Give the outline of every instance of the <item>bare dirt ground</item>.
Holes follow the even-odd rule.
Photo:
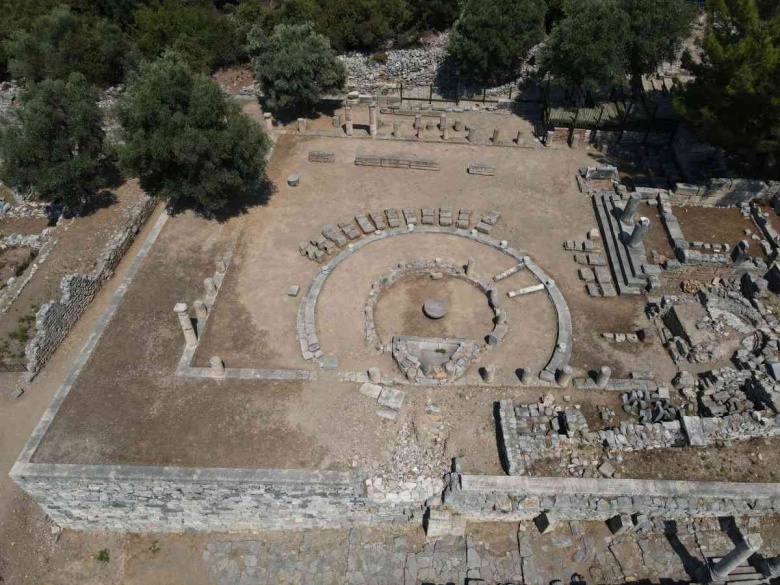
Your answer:
[[[484,342],[484,336],[493,329],[493,312],[489,307],[486,295],[469,283],[456,278],[433,280],[428,275],[409,275],[399,280],[395,285],[380,296],[377,303],[375,314],[378,335],[383,343],[389,342],[394,335],[460,338]],[[442,319],[433,320],[425,316],[422,309],[425,302],[433,298],[446,300],[448,314]]]
[[[641,215],[648,217],[651,223],[645,237],[644,245],[648,255],[648,259],[652,262],[652,255],[653,251],[657,252],[659,256],[658,263],[662,263],[665,259],[675,259],[674,251],[669,241],[667,232],[662,222],[660,211],[658,206],[643,206],[639,207]]]
[[[252,84],[254,80],[251,65],[247,64],[243,64],[237,66],[221,69],[215,72],[212,77],[216,82],[230,94],[238,94],[241,89]]]
[[[661,347],[653,343],[611,345],[599,336],[604,331],[624,332],[647,326],[642,299],[593,299],[586,294],[570,252],[563,251],[561,241],[581,237],[596,224],[589,199],[577,193],[574,172],[589,161],[588,151],[514,149],[281,136],[267,174],[278,190],[269,200],[222,224],[183,213],[170,219],[123,301],[121,307],[34,457],[38,461],[226,466],[342,468],[379,466],[390,457],[399,427],[408,421],[425,428],[428,403],[438,406],[449,430],[446,454],[465,455],[473,470],[499,472],[492,404],[504,396],[526,402],[538,400],[541,391],[500,386],[517,383],[518,367],[543,368],[555,342],[555,318],[551,303],[544,293],[509,300],[505,292],[536,282],[524,271],[498,284],[509,317],[510,333],[488,359],[499,366],[498,387],[481,384],[476,367],[466,375],[463,387],[408,389],[403,411],[395,423],[379,421],[374,414],[375,405],[357,392],[357,385],[339,382],[336,375],[321,371],[317,383],[185,379],[173,373],[182,350],[181,332],[170,310],[177,301],[192,302],[203,295],[202,279],[213,273],[213,258],[232,246],[235,254],[194,362],[205,365],[211,355],[220,355],[228,367],[277,368],[311,368],[302,358],[294,330],[299,301],[285,294],[292,283],[304,286],[321,267],[298,254],[298,242],[316,236],[323,226],[374,208],[442,206],[474,209],[473,221],[492,208],[503,214],[492,235],[526,252],[557,281],[571,308],[574,326],[574,365],[582,375],[608,362],[619,376],[634,370],[654,370],[659,378],[671,378],[675,368]],[[511,259],[488,247],[454,236],[409,234],[370,244],[343,262],[326,281],[317,308],[320,341],[327,356],[338,357],[340,370],[362,370],[378,364],[387,373],[395,370],[390,358],[364,346],[363,306],[373,280],[404,260],[438,257],[455,264],[474,257],[478,275],[488,278],[512,266]],[[443,170],[437,172],[358,167],[352,162],[357,152],[423,155],[438,159]],[[496,177],[478,177],[464,173],[471,159],[496,165]],[[335,150],[336,164],[307,163],[308,150]],[[293,190],[284,181],[291,172],[302,174],[302,184]],[[589,399],[615,402],[615,396]],[[402,300],[395,318],[406,311]]]
[[[698,241],[714,244],[719,243],[728,243],[732,249],[743,239],[751,239],[745,235],[744,230],[748,229],[755,232],[756,228],[752,221],[743,217],[737,208],[674,207],[673,211],[679,222],[683,233],[689,242]],[[761,254],[757,246],[751,246],[753,254]]]

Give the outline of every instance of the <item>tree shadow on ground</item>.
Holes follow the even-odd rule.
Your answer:
[[[84,203],[78,213],[79,216],[83,217],[92,215],[98,211],[109,207],[117,203],[118,199],[116,192],[105,189],[95,194],[95,195]]]
[[[267,205],[278,189],[274,182],[265,175],[257,186],[245,195],[231,199],[221,210],[211,210],[198,203],[186,199],[178,200],[169,206],[169,213],[173,216],[189,211],[218,222],[223,223],[231,219],[245,214],[253,208]]]
[[[342,106],[342,101],[333,99],[321,100],[312,110],[303,110],[290,108],[282,109],[275,109],[271,108],[266,100],[260,99],[261,106],[264,112],[273,112],[274,120],[275,125],[286,125],[291,123],[300,118],[311,120],[321,117],[332,117]]]

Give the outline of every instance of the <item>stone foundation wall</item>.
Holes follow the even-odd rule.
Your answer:
[[[780,191],[780,182],[775,181],[767,182],[757,180],[734,178],[714,178],[703,184],[678,183],[670,197],[670,202],[674,205],[689,205],[727,207],[738,206],[743,203],[747,203],[755,199],[764,200],[772,200]]]
[[[454,472],[442,499],[451,511],[471,521],[519,521],[532,519],[543,512],[551,512],[560,520],[604,520],[618,514],[642,513],[651,518],[684,519],[736,514],[754,516],[780,513],[780,491],[775,484],[607,479],[551,478],[462,475]]]
[[[297,529],[346,527],[358,524],[378,524],[408,522],[417,514],[421,503],[403,502],[401,498],[372,498],[367,495],[365,483],[358,474],[351,472],[263,469],[210,469],[121,466],[97,466],[30,464],[17,463],[10,474],[14,481],[35,500],[56,523],[76,530],[179,531],[183,530],[212,531],[291,530]]]
[[[135,236],[150,216],[158,201],[156,199],[149,198],[134,206],[129,212],[126,224],[109,241],[104,252],[92,270],[87,273],[66,275],[60,283],[61,297],[43,305],[36,315],[36,323],[35,334],[26,347],[27,368],[29,377],[36,375],[53,354],[75,323],[85,311],[105,280],[111,277],[116,267],[134,240]]]

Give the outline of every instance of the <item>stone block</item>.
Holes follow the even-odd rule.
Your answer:
[[[385,387],[383,387],[377,399],[378,404],[397,411],[401,409],[405,396],[405,392]]]
[[[687,437],[689,445],[693,447],[704,447],[708,444],[704,433],[701,420],[699,417],[689,416],[682,416],[682,426]]]
[[[377,400],[382,392],[383,389],[381,385],[370,383],[365,383],[360,387],[359,392],[375,400]]]

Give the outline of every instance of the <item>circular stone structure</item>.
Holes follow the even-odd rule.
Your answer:
[[[292,174],[288,176],[287,181],[288,185],[292,187],[298,186],[300,181],[300,178],[298,174]]]
[[[318,298],[325,281],[335,268],[352,254],[367,245],[382,241],[387,238],[410,234],[453,235],[486,245],[514,259],[532,274],[539,282],[543,284],[555,310],[557,321],[557,338],[554,351],[540,375],[545,381],[554,381],[557,370],[568,364],[571,358],[573,337],[571,314],[565,299],[554,281],[535,263],[528,257],[511,247],[505,247],[497,240],[473,230],[473,232],[446,226],[420,225],[413,231],[401,227],[385,230],[378,234],[372,234],[348,244],[347,248],[336,254],[311,281],[299,307],[296,321],[298,338],[304,359],[322,367],[325,363],[322,359],[323,352],[319,345],[316,323],[316,307]],[[370,345],[377,345],[378,340],[374,323],[374,305],[382,286],[378,286],[370,293],[366,308],[366,342]],[[505,313],[494,306],[497,313],[495,329],[500,328],[499,333],[504,333],[507,327]],[[490,301],[495,299],[495,291],[485,291]],[[412,228],[415,224],[409,224],[407,228]]]
[[[442,298],[428,298],[423,305],[423,312],[428,318],[436,320],[443,318],[447,313],[448,308],[447,301]]]

